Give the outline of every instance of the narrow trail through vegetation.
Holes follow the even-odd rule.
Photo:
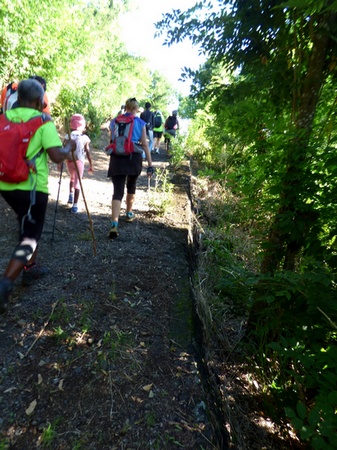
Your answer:
[[[51,165],[50,188],[51,193],[44,233],[40,247],[40,263],[50,268],[50,274],[29,288],[22,288],[18,279],[12,296],[8,316],[1,318],[0,331],[2,358],[0,372],[1,409],[0,418],[2,448],[28,450],[38,448],[67,449],[212,448],[212,433],[206,418],[206,407],[195,360],[188,350],[191,342],[190,279],[187,251],[190,206],[187,194],[188,174],[181,175],[175,185],[169,183],[167,152],[153,158],[157,176],[148,188],[145,170],[140,178],[135,207],[137,221],[128,225],[121,216],[119,238],[113,242],[107,239],[110,221],[111,181],[106,178],[108,159],[100,149],[93,149],[94,171],[93,177],[84,176],[83,187],[93,223],[98,256],[93,256],[92,240],[83,200],[79,204],[80,213],[71,215],[67,203],[69,178],[65,172],[61,179],[55,166]],[[1,267],[3,271],[17,236],[17,223],[10,209],[1,201]],[[60,191],[55,223],[54,240],[51,240],[56,207],[55,203],[59,187]]]
[[[93,151],[94,175],[84,175],[83,186],[93,225],[97,255],[93,255],[93,242],[83,200],[79,201],[79,214],[71,214],[67,204],[69,179],[65,171],[61,178],[55,164],[50,166],[50,199],[45,227],[40,247],[40,263],[49,267],[51,273],[29,288],[21,287],[19,279],[15,284],[8,315],[0,319],[0,344],[2,355],[0,366],[0,449],[28,450],[42,448],[59,450],[166,449],[284,449],[294,448],[277,437],[277,431],[257,409],[255,395],[246,379],[246,371],[237,352],[226,356],[219,343],[205,340],[204,323],[196,314],[198,297],[194,277],[200,235],[194,219],[197,190],[190,191],[191,176],[188,162],[174,169],[163,147],[160,155],[153,156],[156,175],[149,188],[144,169],[139,181],[134,209],[137,219],[132,225],[125,222],[122,208],[119,239],[111,241],[107,238],[110,223],[111,181],[106,178],[108,159],[102,150],[108,139],[106,131],[102,129],[102,139]],[[4,269],[17,237],[17,224],[12,212],[1,199],[1,242],[0,269]],[[56,209],[58,190],[59,202]]]

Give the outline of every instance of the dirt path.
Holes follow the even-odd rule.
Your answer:
[[[95,171],[92,177],[84,176],[83,185],[94,228],[97,255],[93,257],[93,244],[83,200],[79,200],[79,214],[71,214],[66,203],[68,194],[68,176],[63,174],[53,243],[52,235],[59,178],[55,165],[51,165],[50,200],[45,229],[40,247],[40,263],[50,268],[50,274],[29,288],[23,288],[17,280],[8,315],[0,318],[0,343],[1,351],[0,374],[0,449],[28,450],[37,448],[68,449],[210,449],[211,432],[206,420],[202,389],[195,361],[189,351],[191,336],[190,320],[189,271],[187,248],[189,226],[188,173],[176,177],[173,195],[174,204],[162,217],[158,212],[168,198],[167,192],[154,193],[155,181],[149,193],[144,169],[140,179],[134,210],[138,219],[131,224],[120,221],[120,236],[114,242],[107,239],[110,221],[111,181],[106,178],[108,159],[100,149],[93,149]],[[0,271],[4,268],[17,238],[16,219],[1,199],[0,204]],[[169,162],[163,149],[160,156],[154,156],[154,164],[160,179]]]

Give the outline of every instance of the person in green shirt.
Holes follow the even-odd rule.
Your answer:
[[[36,261],[38,244],[42,233],[48,201],[48,156],[54,163],[60,163],[65,160],[68,154],[76,149],[76,142],[72,140],[67,140],[63,146],[54,123],[48,115],[48,120],[35,132],[29,144],[27,152],[27,159],[31,159],[43,149],[35,161],[35,171],[31,173],[28,180],[18,183],[8,183],[0,180],[0,194],[16,214],[20,225],[20,235],[19,242],[14,249],[7,266],[0,281],[0,313],[3,314],[7,312],[9,297],[16,279],[22,271],[22,285],[30,285],[36,279],[47,273],[47,269],[37,266]],[[41,115],[44,105],[44,91],[40,83],[32,78],[20,82],[18,86],[18,96],[19,106],[6,112],[7,119],[13,122],[26,122],[37,115]],[[34,184],[36,187],[34,203],[30,198]]]

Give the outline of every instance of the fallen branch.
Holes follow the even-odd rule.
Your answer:
[[[35,339],[34,341],[29,348],[24,356],[25,357],[27,357],[30,352],[35,345],[37,341],[38,341],[48,325],[51,318],[59,301],[58,299],[53,305],[52,310],[47,320],[44,324],[38,335]]]
[[[317,306],[318,311],[321,312],[321,313],[327,320],[330,325],[333,329],[337,330],[337,326],[330,318],[321,308]]]

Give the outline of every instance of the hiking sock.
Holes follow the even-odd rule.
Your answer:
[[[78,208],[77,203],[74,203],[71,209],[72,214],[73,213],[77,213],[78,212]]]

